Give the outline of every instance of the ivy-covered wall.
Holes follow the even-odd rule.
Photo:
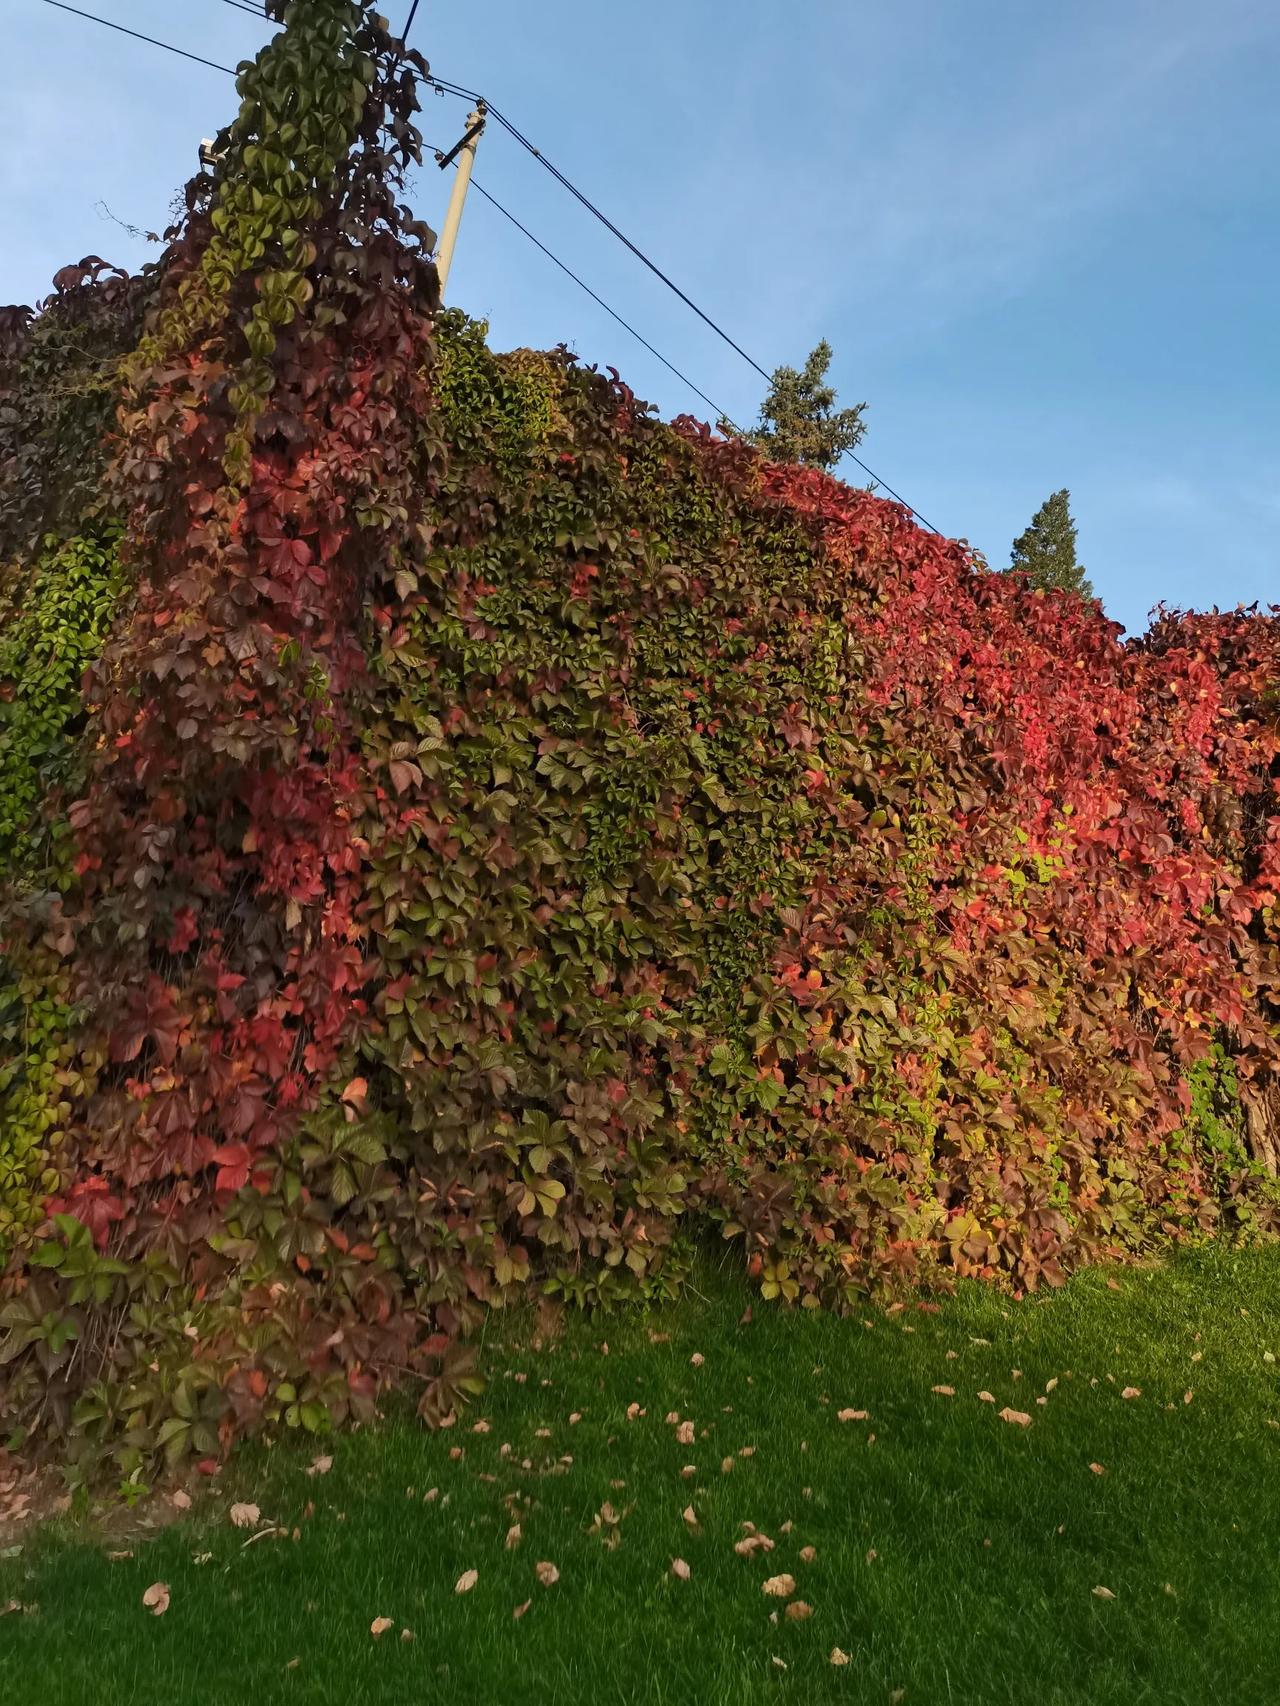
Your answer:
[[[110,274],[77,271],[38,316],[11,316],[0,381],[51,444],[64,442],[27,393],[59,318],[111,299],[94,485],[25,454],[22,513],[55,537],[13,549],[1,622],[0,828],[13,850],[0,933],[0,1239],[6,1241],[0,1415],[134,1474],[157,1455],[218,1454],[244,1433],[366,1416],[393,1382],[439,1418],[475,1383],[468,1330],[529,1288],[591,1306],[676,1291],[706,1230],[731,1240],[769,1299],[845,1307],[865,1288],[978,1277],[1017,1289],[1059,1282],[1075,1264],[1206,1235],[1274,1233],[1280,1205],[1257,1113],[1275,1096],[1280,986],[1280,628],[1273,614],[1169,618],[1128,646],[1093,604],[975,571],[963,547],[925,533],[898,506],[649,411],[622,382],[557,353],[492,354],[481,326],[439,308],[428,233],[405,213],[402,174],[417,152],[413,80],[379,20],[354,0],[315,0],[241,74],[242,109],[149,280],[140,334],[136,295]]]

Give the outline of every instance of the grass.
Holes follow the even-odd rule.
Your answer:
[[[0,1564],[0,1598],[32,1608],[0,1619],[0,1698],[52,1706],[314,1702],[592,1702],[846,1701],[886,1706],[1156,1706],[1250,1706],[1280,1699],[1280,1363],[1280,1256],[1208,1250],[1164,1268],[1083,1274],[1062,1292],[1016,1303],[971,1286],[930,1314],[916,1307],[841,1321],[753,1305],[743,1285],[706,1262],[680,1306],[601,1319],[569,1318],[558,1341],[534,1350],[532,1319],[511,1317],[488,1336],[489,1389],[452,1430],[428,1436],[406,1418],[331,1442],[332,1470],[308,1476],[316,1445],[247,1450],[181,1521],[121,1544],[63,1518]],[[785,1571],[813,1615],[791,1622],[761,1582]],[[255,1540],[227,1519],[237,1497],[284,1531]],[[747,1558],[733,1551],[748,1521],[773,1538],[775,1550]],[[158,1619],[143,1610],[142,1592],[157,1579],[170,1585],[171,1607]],[[680,1444],[669,1412],[695,1421],[695,1443]],[[555,1586],[537,1583],[538,1561],[558,1566]],[[1028,1428],[999,1418],[1004,1406],[1032,1415]],[[839,1421],[841,1408],[867,1409],[868,1421]],[[475,1569],[475,1589],[456,1594],[457,1578]],[[394,1620],[380,1640],[369,1633],[375,1617]],[[689,1580],[671,1576],[673,1558],[688,1561]]]

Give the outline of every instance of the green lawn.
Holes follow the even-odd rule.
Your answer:
[[[1247,1705],[1280,1699],[1280,1363],[1280,1255],[1211,1251],[1162,1269],[1083,1274],[1063,1292],[1017,1303],[971,1286],[933,1313],[915,1307],[840,1321],[754,1304],[754,1319],[740,1323],[748,1291],[707,1262],[679,1307],[592,1320],[570,1317],[557,1343],[534,1351],[528,1316],[489,1330],[487,1392],[452,1430],[428,1436],[406,1419],[305,1451],[291,1443],[245,1453],[182,1521],[130,1542],[126,1559],[63,1519],[0,1564],[0,1597],[32,1608],[0,1618],[0,1698],[40,1706],[220,1706],[234,1702],[723,1702],[836,1700],[907,1706]],[[792,1621],[761,1583],[785,1572],[813,1615]],[[232,1500],[252,1501],[283,1536],[231,1525]],[[772,1552],[734,1553],[750,1522],[775,1542]],[[160,1618],[143,1609],[143,1591],[161,1579],[172,1601]],[[328,1474],[305,1473],[317,1448],[334,1454]],[[680,1443],[670,1412],[695,1423],[694,1443]],[[541,1586],[537,1563],[555,1564],[560,1580]],[[1004,1407],[1032,1416],[1028,1427],[1000,1418]],[[454,1585],[470,1569],[479,1580],[461,1595]]]

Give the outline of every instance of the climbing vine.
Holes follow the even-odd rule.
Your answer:
[[[467,1336],[485,1312],[533,1289],[591,1306],[678,1291],[699,1226],[731,1238],[770,1299],[847,1307],[864,1288],[976,1276],[1017,1289],[1059,1282],[1074,1265],[1219,1231],[1252,1236],[1280,1228],[1269,1128],[1280,1058],[1280,627],[1274,615],[1168,616],[1130,645],[1091,603],[988,575],[893,504],[648,410],[621,381],[558,353],[493,355],[480,326],[439,307],[429,234],[403,204],[421,62],[354,0],[273,6],[285,27],[240,76],[241,105],[143,289],[96,265],[8,326],[16,349],[48,348],[83,398],[82,360],[53,336],[63,316],[114,302],[89,411],[41,416],[26,354],[5,370],[48,463],[14,440],[26,480],[14,540],[39,516],[50,545],[20,544],[0,642],[8,699],[0,827],[31,854],[6,899],[0,1006],[0,1234],[10,1238],[0,1340],[6,1423],[59,1439],[89,1473],[108,1454],[130,1476],[159,1458],[217,1457],[243,1434],[366,1418],[392,1382],[411,1386],[426,1417],[445,1418],[477,1381]],[[94,424],[92,492],[64,465]],[[79,625],[75,647],[40,650],[41,623]]]

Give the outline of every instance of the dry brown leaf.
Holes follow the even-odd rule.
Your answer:
[[[677,1425],[680,1421],[680,1417],[678,1411],[670,1411],[665,1418],[666,1425]]]
[[[816,1548],[811,1545],[807,1545],[800,1550],[798,1555],[801,1561],[808,1563],[813,1562],[816,1558]]]
[[[582,1413],[575,1411],[569,1415],[568,1420],[570,1425],[577,1425],[582,1420]]]
[[[180,1510],[186,1510],[191,1507],[192,1501],[190,1494],[179,1488],[170,1494],[170,1501],[174,1508]]]
[[[785,1615],[789,1620],[796,1621],[807,1620],[812,1614],[812,1607],[802,1600],[794,1600],[786,1606]]]
[[[545,1588],[549,1588],[558,1582],[560,1575],[558,1568],[552,1563],[548,1561],[539,1561],[535,1566],[535,1574],[540,1584]]]
[[[471,1431],[476,1434],[482,1435],[487,1434],[491,1431],[491,1424],[487,1419],[481,1418],[474,1423]]]
[[[1045,1389],[1045,1393],[1050,1393],[1055,1390],[1059,1382],[1056,1376],[1051,1378],[1046,1382]]]
[[[512,1550],[520,1543],[522,1532],[520,1523],[511,1524],[506,1534],[505,1545],[506,1549]]]
[[[693,1353],[690,1359],[691,1366],[700,1367],[705,1363],[705,1358],[702,1353]]]
[[[123,1549],[125,1550],[110,1551],[106,1553],[107,1560],[113,1562],[127,1561],[132,1559],[134,1555],[132,1549]]]
[[[681,1558],[676,1558],[671,1561],[670,1570],[671,1575],[677,1579],[686,1581],[690,1579],[691,1572],[689,1564]]]
[[[647,1412],[640,1406],[638,1402],[634,1401],[627,1406],[626,1415],[627,1420],[632,1421],[642,1416]]]
[[[1185,1389],[1183,1396],[1183,1401],[1184,1405],[1189,1405],[1193,1398],[1194,1394],[1192,1389]]]
[[[995,1403],[994,1395],[987,1391],[982,1389],[977,1395],[978,1399],[984,1402],[991,1403]]]
[[[415,1638],[413,1631],[406,1627],[401,1630],[400,1639],[402,1643],[412,1642]]]
[[[697,1471],[696,1465],[689,1464],[683,1467],[681,1471],[682,1478],[688,1479],[692,1478],[696,1475]]]
[[[696,1528],[698,1525],[698,1519],[696,1513],[691,1505],[685,1507],[682,1514],[684,1522],[691,1528]]]
[[[735,1553],[740,1556],[749,1557],[754,1555],[758,1551],[767,1553],[774,1550],[774,1543],[771,1538],[764,1534],[752,1533],[739,1540],[734,1546]]]
[[[833,1666],[844,1666],[850,1663],[849,1655],[837,1646],[833,1646],[829,1658],[829,1663]]]
[[[142,1596],[142,1604],[155,1616],[163,1615],[168,1609],[170,1604],[170,1591],[168,1583],[157,1581],[147,1588]]]
[[[1141,1389],[1133,1386],[1128,1386],[1123,1389],[1121,1393],[1122,1399],[1129,1400],[1137,1398],[1141,1396]]]
[[[878,1557],[878,1552],[873,1548],[867,1550],[865,1557],[865,1562],[869,1565],[873,1563]]]
[[[755,1455],[756,1446],[745,1446],[740,1448],[738,1454],[740,1458],[749,1459]],[[803,1442],[802,1443],[802,1449],[804,1449]]]
[[[473,1568],[466,1571],[460,1576],[455,1584],[455,1594],[461,1594],[471,1591],[478,1582],[478,1570]]]
[[[1104,1600],[1114,1600],[1115,1596],[1113,1592],[1108,1588],[1099,1584],[1091,1590],[1094,1597],[1097,1597]]]
[[[393,1619],[385,1616],[379,1616],[372,1621],[370,1627],[370,1634],[374,1639],[378,1639],[393,1626]]]
[[[1107,1288],[1113,1291],[1119,1291],[1121,1288],[1119,1283],[1113,1278],[1108,1278],[1106,1282]]]
[[[1091,1462],[1089,1466],[1090,1470],[1096,1475],[1100,1476],[1106,1473],[1105,1466],[1098,1462]]]
[[[316,1457],[306,1471],[309,1476],[325,1475],[331,1470],[334,1460],[332,1455],[322,1455]]]
[[[836,1418],[843,1423],[867,1420],[869,1416],[869,1411],[850,1408],[839,1410]]]
[[[676,1433],[677,1442],[683,1444],[690,1444],[694,1442],[695,1436],[695,1426],[692,1420],[685,1420],[679,1424]]]
[[[532,1599],[528,1599],[513,1609],[512,1616],[513,1620],[518,1620],[524,1616],[530,1608],[532,1603]]]
[[[933,1394],[948,1396],[948,1397],[955,1396],[955,1390],[952,1386],[943,1384],[937,1384],[932,1387]]]
[[[260,1519],[260,1509],[256,1504],[246,1503],[232,1503],[229,1512],[229,1517],[232,1524],[238,1528],[250,1527],[256,1525]]]
[[[732,1456],[728,1456],[722,1459],[721,1468],[722,1473],[727,1474],[733,1470],[735,1461]]]
[[[998,1413],[999,1418],[1005,1422],[1023,1427],[1031,1426],[1032,1418],[1028,1413],[1014,1410],[1007,1406]]]
[[[789,1598],[795,1591],[795,1580],[790,1574],[782,1573],[766,1579],[762,1585],[762,1591],[767,1596],[778,1598]]]
[[[771,1655],[771,1663],[777,1668],[785,1671],[788,1667],[786,1661],[776,1655]],[[776,1613],[773,1620],[776,1621]]]

